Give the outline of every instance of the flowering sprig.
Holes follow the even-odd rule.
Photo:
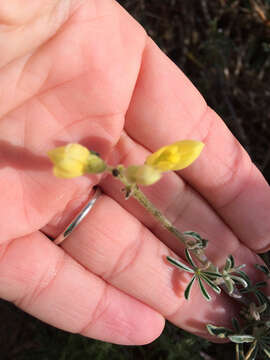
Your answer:
[[[190,140],[186,140],[176,142],[170,145],[163,147],[146,158],[145,164],[137,166],[132,165],[124,169],[124,174],[129,183],[140,185],[151,185],[160,179],[163,173],[172,170],[179,170],[185,168],[195,161],[202,151],[204,144],[198,141]],[[101,173],[109,168],[96,152],[89,150],[85,147],[79,144],[69,144],[66,146],[62,146],[49,151],[48,155],[54,166],[54,172],[55,176],[63,178],[68,178],[77,177],[89,173]]]
[[[240,314],[242,318],[241,326],[237,319],[232,319],[232,329],[217,326],[210,324],[206,325],[208,332],[213,336],[230,340],[236,344],[236,360],[255,360],[257,355],[262,359],[270,358],[270,301],[260,288],[266,285],[266,281],[261,281],[253,284],[246,273],[242,269],[245,265],[235,266],[234,258],[230,254],[220,269],[211,262],[206,255],[205,250],[209,241],[204,239],[197,233],[193,231],[180,232],[147,198],[139,187],[152,185],[160,179],[166,171],[178,171],[192,164],[199,156],[204,146],[202,142],[191,140],[183,140],[163,147],[147,157],[144,164],[125,167],[121,164],[117,166],[110,166],[101,158],[99,154],[79,144],[70,144],[49,151],[48,155],[54,166],[53,171],[55,176],[62,178],[71,178],[81,176],[85,174],[96,174],[108,172],[123,183],[125,187],[125,196],[127,200],[131,195],[148,211],[155,217],[160,224],[184,244],[187,265],[171,256],[167,256],[167,261],[181,271],[185,271],[193,275],[184,292],[185,299],[189,299],[193,285],[197,281],[203,297],[210,302],[211,297],[205,284],[219,295],[223,290],[233,298],[244,305]],[[267,265],[256,265],[257,269],[263,272],[269,280],[270,271]]]
[[[184,264],[180,261],[170,256],[167,257],[167,260],[173,265],[179,269],[194,274],[184,293],[185,298],[188,300],[192,286],[193,286],[194,280],[198,280],[199,287],[204,298],[209,301],[211,297],[206,289],[203,284],[204,282],[217,293],[220,294],[221,290],[219,286],[224,284],[227,288],[227,292],[230,296],[234,292],[236,288],[236,284],[240,284],[244,288],[248,287],[248,283],[246,280],[247,275],[241,271],[239,275],[234,275],[235,272],[239,272],[241,268],[245,266],[244,264],[235,268],[234,263],[234,259],[232,255],[228,256],[228,257],[222,271],[219,271],[218,267],[214,267],[209,261],[205,268],[195,265],[190,253],[190,249],[194,250],[195,249],[194,245],[190,247],[185,249],[185,253],[187,261],[191,267]],[[192,231],[193,236],[200,240],[201,240],[200,236]],[[186,232],[185,233],[190,235],[192,232]],[[198,242],[200,247],[201,242]]]

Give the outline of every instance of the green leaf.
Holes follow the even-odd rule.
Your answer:
[[[267,266],[263,265],[255,264],[255,267],[259,270],[263,272],[263,273],[269,277],[270,277],[270,271]]]
[[[186,231],[182,233],[185,235],[190,236],[194,238],[196,240],[200,242],[203,240],[201,236],[197,233],[193,231]]]
[[[231,263],[231,268],[234,268],[235,264],[234,257],[231,255],[230,254],[228,258],[230,259]]]
[[[263,287],[267,285],[267,282],[265,281],[259,281],[261,282],[257,282],[255,285],[255,286],[257,289],[261,287]]]
[[[264,352],[268,357],[269,359],[270,357],[270,350],[264,346],[263,348],[262,346],[262,349]]]
[[[226,262],[224,268],[225,271],[227,272],[233,268],[234,266],[234,261],[232,255],[231,255],[227,257]]]
[[[235,272],[237,273],[247,282],[248,286],[251,286],[251,282],[249,277],[244,271],[240,270],[236,270]]]
[[[206,276],[205,277],[204,272],[201,272],[201,277],[215,292],[219,294],[221,293],[221,290],[219,286],[218,286],[211,280]]]
[[[216,272],[206,271],[204,270],[202,271],[203,273],[204,274],[212,278],[213,278],[213,280],[217,278],[221,278],[223,277],[222,274]]]
[[[234,283],[230,278],[225,280],[224,279],[226,287],[229,294],[231,295],[233,293],[234,289]]]
[[[240,265],[234,268],[235,273],[236,272],[241,269],[247,266],[245,265],[247,264],[243,264],[241,265]]]
[[[185,290],[184,295],[187,301],[189,298],[191,289],[195,279],[196,278],[195,275],[194,275],[191,280],[187,286]]]
[[[233,275],[229,276],[235,281],[241,284],[244,288],[248,287],[248,283],[241,277]]]
[[[197,233],[193,231],[185,231],[183,234],[191,237],[195,239],[196,241],[196,247],[203,249],[206,248],[207,244],[208,244],[208,240],[204,239]]]
[[[205,288],[201,280],[200,276],[197,276],[197,277],[199,284],[200,289],[202,294],[207,301],[210,301],[211,299],[211,297]]]
[[[268,298],[262,291],[258,290],[255,293],[255,297],[256,297],[260,305],[267,304],[269,306],[270,303]]]
[[[260,343],[266,346],[266,347],[270,347],[270,337],[268,336],[261,336],[260,339]]]
[[[234,328],[237,332],[240,332],[240,328],[241,330],[239,322],[236,318],[232,318],[232,324]]]
[[[227,338],[229,334],[231,334],[233,333],[232,330],[229,329],[224,327],[218,327],[211,324],[207,324],[206,327],[209,333],[214,336],[221,338]]]
[[[194,231],[184,231],[184,235],[192,237],[195,240],[193,244],[190,245],[190,249],[205,249],[207,247],[208,241],[208,240],[202,238],[199,234]]]
[[[185,253],[187,260],[191,266],[195,269],[197,268],[197,267],[193,261],[193,260],[188,249],[185,249]]]
[[[190,273],[194,273],[194,270],[189,267],[178,260],[173,258],[169,256],[167,256],[167,260],[173,265],[182,270],[186,271]]]
[[[232,335],[229,335],[228,337],[232,342],[237,343],[250,343],[254,341],[256,339],[251,335],[247,335],[236,334]]]

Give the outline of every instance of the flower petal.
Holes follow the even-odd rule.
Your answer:
[[[85,173],[85,169],[89,161],[89,155],[90,153],[88,149],[83,146],[79,144],[69,144],[66,146],[59,147],[49,151],[48,155],[50,159],[53,163],[54,167],[53,171],[55,176],[63,178],[70,178],[80,176]]]
[[[191,140],[182,140],[184,141],[179,141],[167,146],[163,147],[154,153],[147,157],[145,164],[153,167],[162,172],[173,170],[172,171],[180,170],[188,166],[197,159],[201,152],[204,146],[203,142]]]

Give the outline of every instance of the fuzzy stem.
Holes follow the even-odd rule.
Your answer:
[[[162,226],[175,236],[188,248],[189,246],[188,241],[189,243],[189,241],[182,232],[181,232],[174,226],[172,224],[154,205],[145,195],[138,187],[135,187],[131,195],[132,196],[149,212],[153,215]],[[208,259],[204,253],[202,249],[194,249],[193,252],[198,261],[204,266],[208,265],[207,266],[208,269],[210,265],[211,265]]]
[[[175,227],[172,224],[155,206],[145,195],[138,187],[136,184],[130,184],[127,180],[123,173],[124,168],[121,164],[116,168],[108,167],[107,169],[113,176],[117,178],[125,185],[126,189],[127,198],[133,196],[148,212],[152,214],[161,225],[171,233],[179,240],[183,243],[186,248],[189,248],[190,244],[190,240],[181,232]],[[194,247],[190,249],[198,261],[204,269],[211,271],[215,271],[216,267],[207,257],[203,249]],[[248,306],[250,302],[235,288],[232,294],[228,293],[224,282],[221,284],[219,284],[227,294],[231,297],[244,304]]]

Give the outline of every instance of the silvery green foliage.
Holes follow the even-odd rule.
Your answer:
[[[224,266],[219,269],[214,266],[199,267],[192,258],[192,253],[205,248],[207,245],[207,240],[203,239],[200,235],[191,231],[183,233],[187,236],[190,236],[193,241],[188,242],[188,248],[185,249],[186,263],[168,256],[167,259],[171,264],[180,270],[191,274],[191,279],[184,292],[185,299],[189,299],[193,285],[197,282],[203,296],[206,300],[210,301],[211,297],[208,289],[211,289],[219,295],[225,287],[227,294],[232,295],[237,291],[241,298],[245,297],[245,302],[249,305],[244,305],[241,312],[241,322],[234,318],[232,320],[232,327],[228,328],[211,324],[206,325],[208,332],[213,336],[223,339],[228,339],[235,344],[236,356],[236,360],[253,360],[270,359],[270,300],[261,289],[267,285],[266,281],[260,281],[254,284],[246,273],[242,270],[245,265],[235,266],[235,262],[233,256],[229,255],[226,260]],[[267,277],[267,281],[270,278],[270,269],[265,265],[256,265],[254,266]]]
[[[251,279],[244,273],[241,274],[241,270],[238,270],[248,285],[244,288],[240,289],[241,293],[246,295],[250,301],[248,306],[244,307],[241,313],[241,326],[237,319],[232,319],[232,329],[229,329],[209,324],[206,327],[210,334],[217,337],[227,339],[236,344],[236,360],[245,360],[266,359],[270,359],[270,302],[268,297],[260,290],[268,283],[262,281],[252,284]],[[256,265],[256,269],[261,270],[269,279],[269,271],[267,266]]]
[[[205,286],[206,283],[212,290],[219,294],[222,292],[219,286],[215,284],[214,280],[223,276],[217,272],[208,271],[202,269],[195,264],[191,256],[189,249],[185,249],[185,253],[187,261],[190,266],[186,265],[180,261],[169,256],[168,255],[167,259],[170,263],[179,269],[183,270],[189,273],[193,274],[191,279],[185,290],[184,295],[188,301],[190,295],[191,289],[196,279],[197,280],[202,294],[205,299],[209,301],[212,299]]]

